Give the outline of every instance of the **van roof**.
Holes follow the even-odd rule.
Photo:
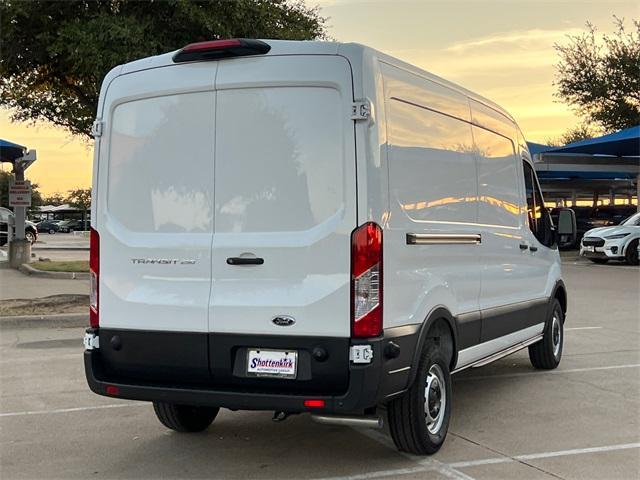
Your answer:
[[[456,91],[497,111],[515,123],[513,117],[505,110],[494,102],[450,81],[396,58],[367,46],[355,43],[344,43],[320,41],[298,41],[265,39],[264,41],[272,47],[266,55],[272,56],[285,55],[342,55],[353,60],[353,54],[361,57],[370,56],[376,57],[385,62],[401,68],[422,77]],[[177,51],[136,60],[123,65],[117,73],[121,75],[143,70],[173,65],[173,57]],[[354,65],[363,65],[360,61]]]

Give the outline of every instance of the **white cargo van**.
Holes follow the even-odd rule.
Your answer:
[[[104,79],[97,111],[91,237],[91,327],[84,338],[87,382],[95,393],[118,398],[152,401],[160,422],[177,431],[204,431],[221,408],[271,410],[279,420],[292,413],[311,412],[318,422],[380,426],[384,409],[394,441],[400,450],[420,454],[435,453],[445,439],[451,413],[451,374],[469,367],[481,366],[527,346],[534,368],[556,368],[561,358],[567,297],[561,274],[556,234],[575,235],[571,211],[560,212],[560,232],[555,231],[544,203],[526,144],[513,118],[495,104],[438,77],[369,48],[354,44],[239,39],[196,43],[181,50],[116,67]]]

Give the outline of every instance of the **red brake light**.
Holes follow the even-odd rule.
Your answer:
[[[90,230],[90,257],[89,261],[90,275],[90,326],[94,328],[99,327],[99,272],[100,266],[99,243],[99,235],[97,231],[92,228]]]
[[[306,399],[308,400],[304,400],[304,406],[308,408],[324,408],[325,406],[325,401],[320,399]]]
[[[382,309],[383,289],[382,276],[383,272],[382,263],[382,228],[373,222],[369,222],[356,229],[352,234],[351,283],[352,301],[351,326],[352,336],[358,338],[365,338],[379,336],[382,332]]]
[[[105,390],[108,395],[112,395],[116,396],[120,394],[120,392],[119,387],[112,385],[107,385],[105,389]]]
[[[242,45],[239,39],[231,39],[229,40],[220,40],[200,42],[187,45],[180,52],[187,53],[200,52],[204,51],[213,50],[219,50],[228,48],[233,47],[238,47]]]
[[[240,56],[265,54],[272,48],[268,44],[259,40],[251,39],[228,39],[226,40],[217,40],[194,43],[186,46],[173,56],[173,61],[177,63],[184,62],[202,60],[215,60],[225,58]]]

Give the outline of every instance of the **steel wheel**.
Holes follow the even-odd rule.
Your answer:
[[[438,364],[433,364],[429,370],[425,387],[424,402],[425,419],[428,431],[432,434],[437,434],[442,426],[445,414],[445,406],[447,402],[444,375],[441,368]]]
[[[562,329],[560,323],[560,319],[555,311],[552,319],[551,334],[553,349],[553,354],[555,358],[558,358],[560,350],[562,343]]]
[[[553,369],[557,367],[561,359],[563,350],[564,322],[564,313],[561,305],[558,299],[554,298],[551,305],[551,311],[545,325],[542,340],[529,346],[529,357],[533,366],[539,369]]]

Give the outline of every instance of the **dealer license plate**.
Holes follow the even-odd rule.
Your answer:
[[[586,246],[585,249],[585,251],[590,252],[595,252],[595,247],[593,246]]]
[[[250,376],[266,377],[285,378],[295,378],[297,373],[297,351],[257,349],[248,349],[247,364],[247,374]]]

